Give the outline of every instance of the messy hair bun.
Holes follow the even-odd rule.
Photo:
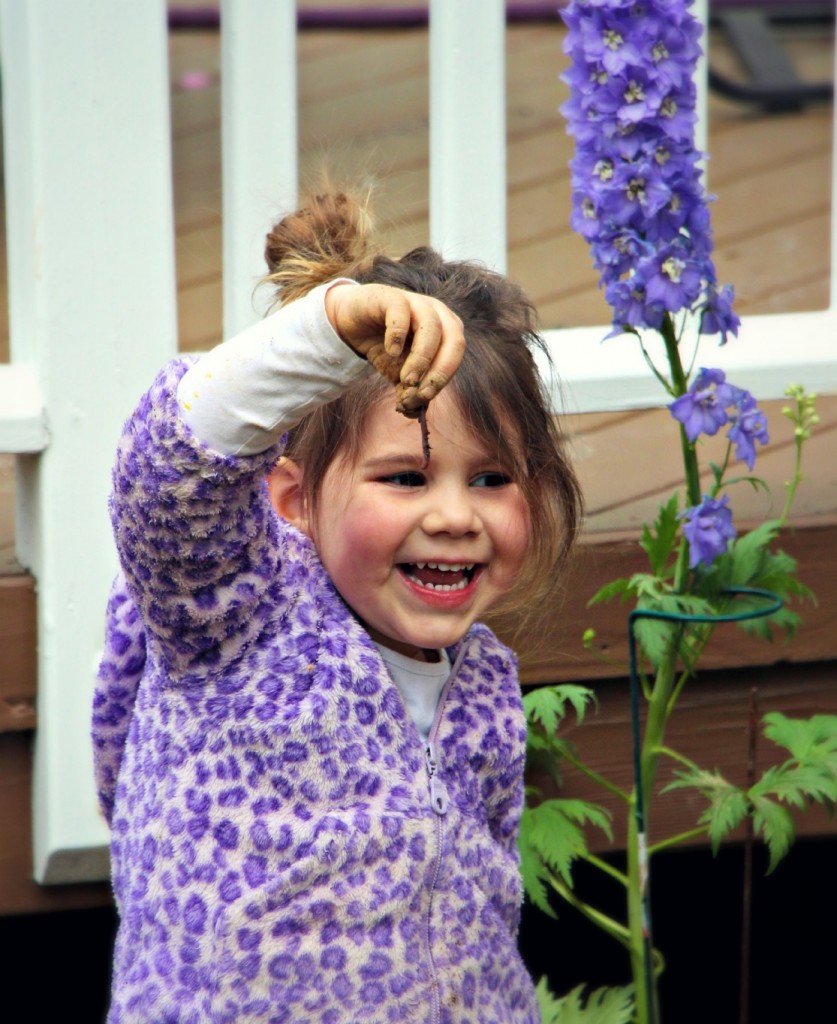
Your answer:
[[[263,281],[276,289],[276,304],[282,305],[299,298],[318,285],[339,277],[355,277],[368,259],[371,247],[372,223],[367,206],[344,193],[313,195],[303,208],[281,219],[266,236],[265,259],[269,271]]]

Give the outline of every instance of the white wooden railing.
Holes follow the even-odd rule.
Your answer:
[[[11,351],[11,365],[0,367],[0,451],[17,453],[17,558],[38,580],[38,712],[34,789],[34,875],[44,883],[106,878],[108,835],[96,808],[89,737],[90,702],[106,592],[116,565],[105,508],[110,466],[117,433],[141,386],[176,349],[176,303],[165,0],[0,0]],[[251,287],[260,270],[263,229],[276,203],[292,206],[297,189],[295,5],[291,0],[224,0],[222,46],[225,331],[230,334],[252,320]],[[501,271],[506,266],[504,7],[502,0],[432,0],[430,24],[431,242],[449,255],[477,256]],[[776,398],[791,379],[823,391],[837,391],[837,308],[821,312],[748,318],[738,342],[719,353],[740,384]],[[610,345],[607,361],[600,357],[601,328],[549,332],[574,411],[651,407],[662,399],[634,347]],[[832,242],[832,282],[837,268],[837,253]]]

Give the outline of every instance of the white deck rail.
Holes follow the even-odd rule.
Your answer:
[[[35,756],[34,813],[35,877],[46,883],[104,878],[107,874],[107,832],[96,808],[89,737],[90,704],[106,591],[116,565],[105,508],[110,464],[118,431],[141,386],[176,349],[176,306],[165,0],[0,0],[11,348],[11,364],[0,368],[0,451],[18,454],[17,546],[19,561],[36,576],[38,597],[38,727]],[[261,269],[259,247],[267,217],[277,201],[292,203],[296,192],[295,4],[289,0],[222,0],[225,331],[230,334],[252,320],[251,285]],[[431,241],[447,254],[479,257],[501,270],[506,263],[503,0],[431,0]],[[823,391],[837,391],[837,308],[829,311],[748,319],[738,342],[712,354],[762,397],[778,396],[791,379]],[[574,411],[659,405],[661,396],[633,346],[610,346],[607,360],[600,357],[603,328],[550,332]],[[832,281],[837,277],[837,253],[832,241]]]

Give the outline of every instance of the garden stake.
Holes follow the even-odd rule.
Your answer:
[[[752,911],[752,868],[754,835],[753,818],[748,815],[745,821],[744,856],[742,888],[742,938],[741,943],[739,1024],[748,1024],[749,1018],[751,919]],[[748,732],[747,788],[751,790],[756,780],[756,758],[758,727],[758,710],[757,687],[753,686],[750,691]]]

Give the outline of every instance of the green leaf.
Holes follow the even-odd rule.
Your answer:
[[[750,796],[772,795],[783,802],[804,809],[810,800],[820,803],[834,803],[837,799],[837,773],[829,770],[827,765],[803,764],[799,765],[789,762],[783,765],[775,766],[768,769],[761,778],[749,791]]]
[[[532,690],[523,697],[523,704],[527,719],[531,723],[540,723],[548,734],[553,734],[559,724],[566,716],[569,704],[574,709],[579,722],[583,721],[584,715],[588,704],[596,702],[595,694],[590,688],[571,684],[543,686]]]
[[[592,991],[584,1001],[584,985],[580,985],[563,997],[555,997],[549,990],[545,976],[539,980],[536,990],[542,1024],[630,1024],[634,1011],[633,986],[599,988]]]
[[[525,846],[534,852],[547,868],[561,877],[567,885],[572,886],[571,868],[575,859],[588,853],[584,829],[588,823],[601,829],[612,842],[610,812],[601,806],[580,800],[562,799],[549,799],[535,806],[524,809],[525,825],[521,822],[521,835],[525,835]]]
[[[713,853],[717,853],[720,844],[727,835],[741,824],[747,814],[749,806],[747,796],[740,788],[728,782],[719,772],[702,769],[694,770],[679,770],[675,772],[677,779],[664,788],[663,792],[687,788],[694,788],[709,801],[709,805],[700,816],[698,824],[707,825]]]
[[[754,827],[757,833],[762,835],[768,847],[769,855],[768,874],[772,872],[789,850],[795,835],[795,829],[792,817],[787,809],[765,796],[756,796],[752,798]]]
[[[786,748],[795,759],[804,763],[826,759],[831,755],[837,753],[837,715],[814,715],[807,719],[789,718],[778,712],[771,712],[763,715],[764,735],[774,744]]]
[[[531,817],[528,809],[524,809],[521,819],[521,823],[518,841],[518,846],[520,854],[520,872],[525,893],[531,902],[546,914],[554,919],[557,917],[549,901],[547,885],[549,873],[542,859],[537,853],[530,840]]]
[[[643,524],[640,545],[648,556],[654,576],[666,577],[666,566],[677,542],[679,530],[678,516],[679,502],[678,495],[676,492],[665,505],[660,506],[657,518],[651,526]]]
[[[749,585],[758,575],[766,549],[779,532],[779,521],[769,520],[735,540],[728,553],[732,564],[730,584],[734,586]]]
[[[658,667],[676,639],[677,627],[668,622],[662,620],[641,618],[634,622],[634,634],[641,650],[653,667]]]
[[[630,587],[630,581],[626,578],[619,578],[606,584],[592,597],[588,600],[587,607],[591,607],[597,604],[608,602],[618,597],[625,601],[634,595]]]

